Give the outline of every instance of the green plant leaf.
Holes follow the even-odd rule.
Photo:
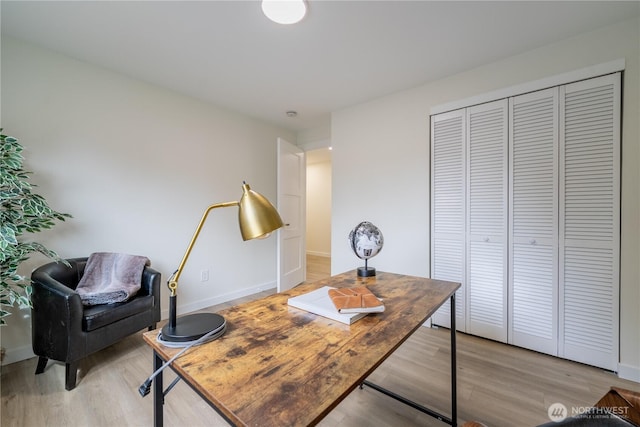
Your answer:
[[[26,242],[22,241],[24,233],[35,233],[53,227],[57,221],[63,221],[72,215],[55,211],[49,206],[44,197],[32,192],[34,185],[28,182],[31,173],[23,169],[23,148],[16,138],[0,133],[0,304],[10,307],[17,303],[21,308],[31,307],[32,288],[30,279],[17,273],[19,265],[28,259],[31,254],[38,252],[51,259],[69,264],[60,258],[57,253],[36,242]],[[0,313],[0,324],[6,324],[4,317],[11,314],[3,309]]]
[[[5,242],[6,244],[3,249],[7,247],[6,245],[17,245],[16,230],[14,224],[5,224],[0,227],[0,242]]]

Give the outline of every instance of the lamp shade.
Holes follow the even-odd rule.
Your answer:
[[[264,237],[273,231],[283,226],[283,221],[274,206],[263,196],[251,190],[248,184],[243,183],[243,194],[239,203],[239,224],[242,237],[244,241]]]

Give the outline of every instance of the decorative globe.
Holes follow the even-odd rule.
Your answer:
[[[365,221],[357,225],[349,234],[349,240],[352,250],[358,258],[366,260],[375,256],[381,251],[384,241],[382,233],[376,226],[369,222]]]

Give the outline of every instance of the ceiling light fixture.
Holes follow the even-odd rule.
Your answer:
[[[281,24],[293,24],[298,22],[303,19],[306,13],[306,5],[304,0],[262,0],[262,11],[271,21]]]

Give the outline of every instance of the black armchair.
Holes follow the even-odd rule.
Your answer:
[[[75,290],[84,272],[88,258],[76,258],[67,260],[72,267],[59,263],[49,263],[34,270],[31,276],[33,289],[32,298],[32,345],[34,353],[39,357],[36,374],[44,372],[48,359],[64,362],[66,366],[65,388],[70,391],[75,387],[77,370],[81,359],[110,345],[144,328],[155,329],[157,323],[160,319],[160,288],[161,274],[148,266],[144,268],[141,280],[141,288],[136,295],[125,302],[91,306],[83,306],[80,296]]]

